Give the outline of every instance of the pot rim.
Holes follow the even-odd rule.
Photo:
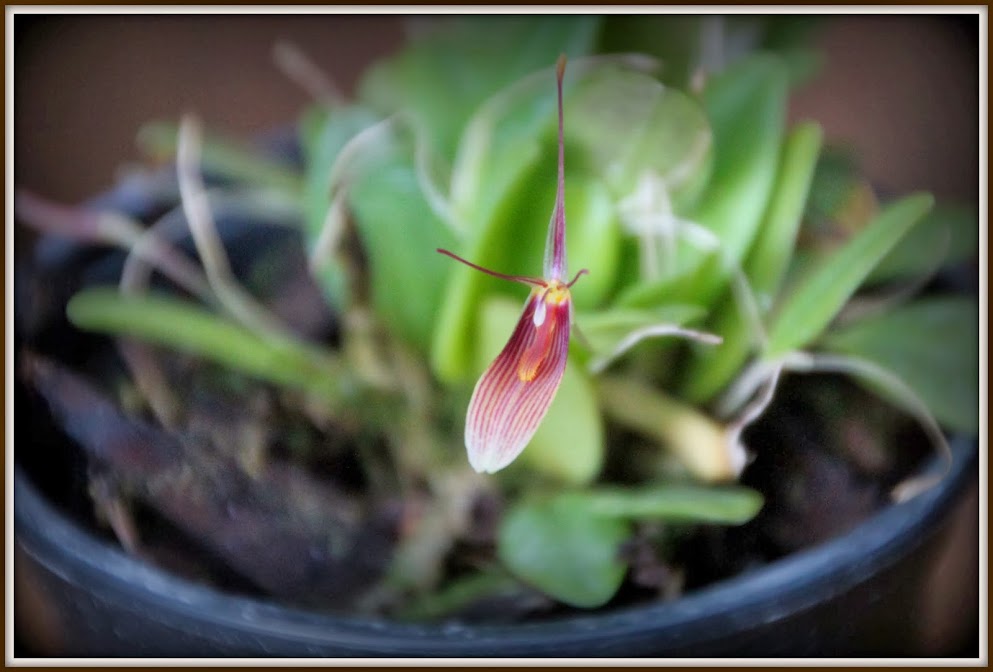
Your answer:
[[[950,471],[940,484],[907,502],[891,504],[841,536],[700,589],[671,602],[623,607],[616,610],[530,623],[506,625],[410,624],[378,618],[338,615],[282,606],[259,598],[237,596],[179,577],[130,555],[78,525],[43,497],[22,467],[14,465],[14,514],[17,543],[38,563],[68,583],[164,625],[212,639],[222,631],[272,640],[266,651],[306,650],[308,655],[327,655],[327,651],[382,656],[528,656],[561,655],[564,650],[590,656],[629,656],[651,644],[653,648],[696,646],[738,635],[754,627],[773,623],[859,584],[924,543],[970,479],[976,479],[977,441],[958,438],[951,441],[953,460]],[[942,462],[932,458],[928,471],[940,471]]]

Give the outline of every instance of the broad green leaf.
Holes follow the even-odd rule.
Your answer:
[[[783,147],[776,183],[755,241],[746,258],[744,269],[754,291],[759,294],[760,301],[767,304],[780,285],[792,256],[812,181],[823,138],[823,131],[817,123],[807,122],[799,125],[788,134]]]
[[[571,274],[583,268],[589,271],[571,289],[576,309],[591,309],[603,304],[616,284],[620,260],[621,242],[620,227],[615,214],[614,204],[605,186],[601,181],[585,176],[574,176],[567,187],[567,229],[566,245]],[[553,199],[549,202],[546,212],[551,213],[554,206],[553,193],[549,192]]]
[[[822,132],[818,125],[807,122],[789,132],[783,147],[776,183],[755,242],[744,264],[744,271],[761,309],[770,305],[786,272],[791,259],[821,144]],[[689,400],[699,403],[706,401],[721,390],[737,373],[756,344],[755,336],[743,316],[738,302],[732,294],[726,294],[712,317],[712,330],[724,339],[720,348],[711,349],[692,360],[687,370],[683,392]]]
[[[685,296],[692,293],[692,286],[697,274],[691,270],[678,275],[661,278],[657,280],[641,281],[629,284],[619,292],[613,304],[619,308],[632,309],[649,309],[664,305],[683,302]]]
[[[533,438],[519,459],[523,467],[534,469],[569,484],[581,485],[592,481],[599,472],[604,456],[603,425],[593,386],[587,373],[570,357],[555,399]],[[522,305],[501,297],[492,297],[485,302],[480,318],[480,355],[477,368],[480,374],[504,347],[521,315]]]
[[[679,484],[671,484],[630,488],[596,489],[582,495],[588,500],[588,505],[593,514],[631,519],[654,519],[682,523],[708,523],[734,525],[746,523],[755,516],[762,507],[763,498],[760,493],[750,488],[738,486],[709,487]]]
[[[368,263],[373,302],[377,315],[397,334],[427,353],[437,321],[437,315],[452,262],[436,252],[436,248],[452,248],[455,242],[452,232],[433,212],[421,192],[414,167],[408,159],[396,155],[390,160],[384,161],[357,177],[349,192],[349,202]]]
[[[603,422],[592,382],[584,369],[571,360],[567,364],[558,392],[545,418],[539,427],[528,447],[521,455],[522,467],[531,468],[571,485],[584,485],[593,481],[600,472],[604,457],[604,433]]]
[[[452,232],[431,210],[420,189],[408,147],[386,130],[378,137],[372,137],[345,165],[335,164],[347,143],[359,133],[380,121],[367,108],[353,107],[328,111],[321,124],[321,116],[306,118],[302,128],[307,158],[306,213],[308,245],[313,246],[320,236],[330,204],[332,170],[345,179],[335,188],[344,189],[368,264],[373,303],[382,321],[404,339],[426,351],[430,340],[445,280],[449,271],[448,265],[434,250],[439,247],[452,247],[455,241]],[[348,267],[337,257],[332,257],[319,266],[316,274],[332,305],[339,309],[345,309],[350,301]]]
[[[785,123],[787,88],[787,72],[782,63],[770,54],[759,54],[740,62],[714,77],[705,88],[703,101],[714,135],[714,164],[712,176],[696,210],[688,214],[690,219],[710,229],[720,240],[723,257],[741,264],[756,235],[775,181]],[[722,263],[697,278],[692,295],[682,299],[695,303],[708,304],[723,287],[729,269]],[[685,245],[680,252],[680,269],[697,268],[709,254]]]
[[[298,128],[304,155],[306,183],[305,195],[306,228],[309,244],[315,240],[324,222],[331,196],[331,174],[335,161],[346,144],[362,131],[382,120],[370,110],[359,106],[330,109],[312,108],[302,117]],[[357,162],[347,174],[352,175],[358,170],[367,169],[371,162],[360,155]],[[382,149],[389,147],[389,141],[385,138],[375,154],[382,156]]]
[[[917,194],[905,198],[887,207],[862,231],[798,282],[797,286],[787,295],[769,327],[769,339],[764,357],[774,358],[803,347],[818,337],[879,262],[916,223],[920,221],[933,205],[933,198],[927,194]]]
[[[616,198],[626,197],[636,190],[642,177],[648,175],[664,182],[676,211],[681,212],[696,197],[708,174],[711,155],[711,133],[706,116],[697,102],[681,92],[664,86],[651,76],[616,66],[600,68],[578,83],[568,102],[567,142],[574,142],[591,171],[602,176]]]
[[[124,295],[115,288],[102,287],[83,290],[75,295],[67,304],[67,314],[72,323],[81,329],[135,338],[157,345],[200,356],[215,363],[256,377],[269,382],[305,390],[331,401],[340,401],[351,383],[344,369],[332,354],[296,340],[270,335],[263,337],[186,300],[152,294],[138,296]]]
[[[359,99],[386,113],[403,110],[413,113],[427,128],[434,150],[451,162],[462,130],[477,106],[495,92],[531,72],[554,65],[561,52],[573,57],[588,53],[592,47],[599,19],[591,16],[564,16],[492,17],[462,17],[437,22],[433,29],[407,46],[396,56],[374,65],[362,79],[359,89]]]
[[[574,606],[590,608],[602,605],[613,597],[624,578],[627,566],[620,556],[620,546],[630,535],[630,524],[621,518],[593,515],[582,496],[566,494],[542,501],[517,503],[507,512],[498,530],[497,555],[510,571],[524,581],[561,601]]]
[[[870,275],[868,282],[875,283],[898,279],[909,279],[927,274],[939,267],[952,265],[975,259],[978,253],[979,233],[979,217],[974,206],[956,206],[937,204],[933,210],[883,259]]]
[[[979,309],[975,300],[963,297],[928,297],[875,316],[867,317],[849,325],[829,331],[820,343],[825,349],[870,360],[893,372],[916,392],[940,422],[951,429],[975,435],[979,427]]]

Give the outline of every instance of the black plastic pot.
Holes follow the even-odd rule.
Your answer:
[[[676,601],[552,621],[505,626],[419,626],[288,609],[263,600],[234,596],[173,575],[138,559],[93,532],[45,495],[38,480],[48,458],[35,455],[47,428],[21,425],[24,416],[17,416],[14,487],[18,630],[28,654],[80,656],[249,656],[616,657],[665,656],[693,657],[750,656],[909,656],[935,653],[920,637],[925,621],[919,603],[922,587],[927,586],[938,554],[947,549],[950,514],[978,481],[976,442],[954,442],[954,466],[939,486],[906,503],[889,506],[848,533],[829,542],[696,591]],[[119,191],[109,201],[137,215],[154,205]],[[41,250],[56,267],[75,253],[54,243]],[[15,394],[15,411],[24,410],[24,398]],[[78,277],[66,281],[65,296]],[[107,277],[115,277],[116,269],[103,269]],[[972,605],[963,605],[963,613],[970,614]]]
[[[49,630],[40,638],[58,648],[46,654],[116,656],[379,656],[492,657],[774,656],[921,655],[921,615],[916,607],[917,588],[925,584],[935,555],[943,548],[950,511],[977,477],[975,443],[959,442],[953,446],[955,461],[951,474],[938,487],[906,503],[891,506],[838,539],[689,595],[675,602],[547,623],[490,627],[413,626],[373,620],[341,618],[278,607],[263,601],[234,597],[176,577],[133,558],[78,526],[46,501],[21,469],[15,473],[14,494],[18,572],[32,581],[33,608],[46,616]]]

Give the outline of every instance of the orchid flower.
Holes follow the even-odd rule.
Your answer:
[[[570,288],[587,269],[580,270],[571,281],[567,282],[565,232],[564,189],[564,160],[562,86],[565,64],[564,54],[557,62],[558,140],[558,178],[555,204],[546,241],[543,277],[513,276],[483,268],[443,249],[437,250],[475,269],[496,277],[528,285],[532,288],[524,306],[523,313],[507,344],[477,382],[467,412],[465,439],[469,462],[476,471],[493,473],[508,465],[521,453],[533,436],[552,403],[565,371],[573,313]]]

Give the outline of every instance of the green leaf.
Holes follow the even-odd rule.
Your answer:
[[[477,106],[495,92],[527,74],[554,65],[560,52],[575,57],[590,52],[599,20],[591,16],[564,16],[492,17],[462,17],[436,24],[431,31],[402,50],[398,55],[373,66],[361,80],[359,99],[388,114],[401,109],[410,111],[425,125],[435,151],[452,162],[461,131]]]
[[[614,204],[604,184],[600,181],[584,176],[574,176],[565,190],[568,199],[566,248],[571,273],[585,267],[589,273],[581,278],[571,289],[574,305],[578,309],[593,308],[604,303],[616,284],[621,252],[621,229],[616,217]],[[550,190],[551,199],[546,210],[539,208],[534,211],[551,214],[554,204],[554,196]]]
[[[714,167],[710,181],[697,209],[689,214],[689,218],[708,228],[720,239],[723,256],[741,264],[757,232],[775,181],[785,123],[788,78],[786,68],[779,60],[769,54],[760,54],[740,62],[714,77],[704,92],[704,105],[714,133]],[[708,304],[723,287],[729,271],[723,264],[701,275],[694,284],[693,295],[682,298],[693,303]],[[697,268],[708,254],[685,245],[680,254],[680,269]]]
[[[519,461],[524,468],[531,468],[565,483],[580,485],[588,483],[594,479],[602,465],[604,454],[603,424],[594,388],[588,374],[570,357],[555,399],[533,438],[522,454]],[[521,315],[521,306],[503,297],[494,297],[485,301],[480,318],[480,356],[477,368],[481,373],[504,347]]]
[[[360,106],[333,109],[311,108],[300,120],[299,131],[305,159],[305,218],[309,244],[313,244],[322,228],[331,198],[331,173],[336,159],[346,144],[359,133],[380,121],[379,117],[368,109]],[[359,167],[367,169],[371,162],[360,158]],[[381,145],[389,147],[389,143],[384,141]],[[349,174],[356,173],[354,166]]]
[[[291,339],[269,335],[264,338],[233,322],[218,316],[188,301],[155,294],[137,296],[125,295],[115,288],[101,287],[84,290],[76,294],[67,304],[67,314],[72,323],[81,329],[137,338],[149,343],[200,356],[215,363],[269,382],[305,390],[330,401],[341,401],[352,382],[337,359],[330,353]]]
[[[655,519],[679,523],[707,523],[737,525],[745,523],[752,519],[762,507],[763,496],[751,488],[736,486],[708,487],[688,485],[655,485],[635,488],[597,489],[585,494],[590,509],[594,514],[631,519]]]
[[[821,144],[822,132],[818,124],[808,123],[800,125],[789,133],[784,144],[775,187],[754,244],[744,265],[744,271],[761,307],[770,305],[790,263]],[[691,401],[703,403],[721,390],[740,369],[756,342],[734,296],[728,293],[715,311],[711,329],[723,338],[721,346],[692,359],[685,375],[684,395]]]
[[[519,578],[561,601],[573,606],[590,608],[602,605],[613,597],[624,578],[626,566],[620,555],[620,546],[630,535],[630,525],[622,518],[593,515],[583,497],[567,494],[543,501],[519,503],[512,507],[503,518],[498,532],[497,551],[502,562]]]
[[[405,340],[426,351],[431,338],[450,264],[434,252],[437,247],[452,248],[455,242],[452,232],[432,211],[420,189],[409,147],[391,134],[386,134],[361,148],[343,172],[347,200],[367,258],[373,304],[384,323]],[[320,236],[330,204],[332,169],[347,142],[381,120],[367,108],[354,106],[330,111],[316,111],[305,117],[301,127],[307,158],[306,212],[308,243],[312,248]],[[332,257],[318,269],[317,276],[331,303],[340,310],[348,307],[352,290],[347,262]]]
[[[676,211],[683,212],[706,181],[711,157],[711,130],[703,110],[696,101],[679,91],[664,86],[648,75],[614,66],[599,68],[581,80],[568,100],[566,141],[580,151],[589,170],[602,177],[617,199],[628,196],[637,188],[642,177],[649,174],[665,182]]]
[[[377,315],[397,334],[423,351],[428,352],[452,262],[436,252],[436,248],[452,248],[455,242],[453,233],[433,212],[421,192],[414,167],[408,158],[396,154],[392,160],[382,162],[358,177],[349,192],[349,202],[368,262],[373,302]]]
[[[748,254],[744,268],[754,290],[762,301],[763,294],[768,302],[778,289],[791,260],[823,138],[823,131],[817,123],[805,123],[799,125],[789,133],[783,147],[776,183],[756,239]]]
[[[933,198],[927,194],[917,194],[905,198],[887,207],[860,233],[803,278],[786,298],[770,325],[765,357],[774,358],[803,347],[821,334],[878,263],[915,224],[920,221],[933,205]]]
[[[689,270],[677,275],[664,277],[656,280],[638,281],[628,284],[619,292],[613,305],[624,309],[649,309],[674,302],[681,303],[689,301],[685,297],[692,293],[693,284],[697,275],[694,271]]]
[[[832,330],[820,342],[825,349],[870,360],[899,376],[924,402],[940,422],[950,429],[976,435],[979,428],[979,306],[973,299],[961,297],[924,298],[882,314],[867,317],[850,325]]]
[[[870,275],[868,282],[876,283],[923,276],[942,266],[949,266],[975,259],[978,253],[979,231],[978,213],[974,206],[948,205],[938,204],[879,264]]]
[[[574,485],[584,485],[593,481],[600,472],[604,457],[604,428],[593,385],[588,374],[571,359],[567,364],[559,389],[553,402],[528,447],[521,455],[522,466],[533,468],[564,483]]]

